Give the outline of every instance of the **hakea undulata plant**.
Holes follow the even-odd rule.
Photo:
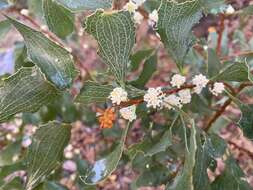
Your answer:
[[[22,36],[25,42],[19,42],[4,56],[0,56],[0,63],[4,63],[11,54],[15,64],[14,71],[0,72],[1,77],[0,86],[0,124],[0,144],[5,149],[0,152],[0,189],[68,189],[56,180],[73,185],[69,189],[103,189],[104,181],[120,166],[126,165],[138,173],[138,177],[131,180],[131,185],[118,186],[109,189],[137,189],[143,186],[154,186],[169,190],[252,190],[249,181],[253,171],[247,166],[244,172],[234,158],[231,144],[252,158],[252,153],[229,139],[223,139],[221,133],[228,126],[237,127],[248,141],[253,140],[253,108],[251,96],[253,92],[252,32],[245,34],[239,29],[228,34],[227,21],[241,17],[243,28],[249,20],[247,16],[252,14],[252,6],[237,11],[223,0],[96,0],[28,0],[26,7],[42,6],[34,13],[15,4],[9,5],[5,0],[0,6],[5,18],[0,23],[1,40],[13,25]],[[200,37],[191,32],[202,26],[201,20],[210,19],[209,14],[214,14],[218,21],[217,25],[205,28],[206,35]],[[98,73],[89,69],[90,62],[98,63],[98,59],[90,58],[94,49],[94,42],[96,40],[99,60],[107,65],[107,72],[101,68]],[[117,181],[124,182],[130,180],[121,180],[121,174],[130,172],[115,172],[107,183]],[[95,153],[100,147],[103,155],[95,162]],[[93,38],[91,47],[87,41],[87,35]],[[19,170],[26,171],[14,178]],[[56,169],[64,161],[62,167],[64,171]],[[162,79],[163,84],[151,80]],[[25,130],[35,128],[31,134]],[[90,105],[97,108],[90,111]],[[45,25],[41,25],[41,20],[45,20]],[[93,162],[89,165],[85,159]],[[230,47],[236,47],[236,52]],[[9,176],[14,171],[15,175]],[[223,168],[218,167],[223,164]]]

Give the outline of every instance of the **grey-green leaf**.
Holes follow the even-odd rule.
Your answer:
[[[219,176],[218,176],[212,184],[211,186],[211,190],[227,190],[225,189],[234,190],[252,190],[252,189],[248,183],[244,178],[245,178],[245,176],[243,172],[236,162],[232,157],[230,157],[226,160],[225,164],[226,164],[224,172]]]
[[[127,11],[122,11],[104,12],[99,10],[87,18],[85,24],[85,30],[90,34],[97,40],[99,48],[98,52],[103,61],[109,66],[112,73],[116,78],[118,82],[123,83],[125,79],[126,72],[127,66],[130,60],[130,54],[132,50],[135,40],[135,29],[133,21],[129,12]]]
[[[6,166],[9,165],[14,164],[13,157],[16,156],[20,156],[21,146],[21,140],[19,140],[9,145],[4,149],[0,152],[0,167]]]
[[[66,124],[62,124],[57,122],[51,122],[42,126],[38,129],[32,139],[32,143],[29,148],[27,156],[25,160],[27,165],[28,170],[28,176],[27,189],[31,189],[37,185],[43,178],[48,176],[51,172],[59,166],[62,160],[63,156],[63,151],[65,147],[68,143],[70,138],[71,132],[71,126]]]
[[[242,115],[240,119],[239,123],[238,123],[243,132],[244,136],[249,138],[249,139],[253,140],[253,105],[240,104],[240,106],[239,104],[242,114]]]
[[[59,3],[68,9],[73,12],[78,12],[88,10],[105,9],[107,9],[111,7],[112,5],[112,0],[55,0]]]
[[[186,1],[182,3],[178,3],[172,0],[162,0],[159,10],[159,18],[157,26],[158,28],[158,33],[160,34],[162,42],[163,42],[169,53],[176,62],[179,69],[182,69],[185,57],[187,54],[190,48],[194,43],[195,39],[192,33],[192,28],[195,24],[199,22],[200,18],[202,17],[202,13],[200,4],[198,0]]]
[[[143,88],[150,79],[155,71],[156,71],[157,63],[157,55],[155,54],[153,55],[146,60],[143,66],[143,68],[142,72],[139,77],[135,80],[131,82],[131,86],[132,85],[138,88]]]
[[[231,64],[226,67],[218,74],[211,79],[211,80],[216,81],[229,81],[242,82],[253,81],[253,77],[251,73],[250,72],[249,67],[246,62],[242,62],[242,63],[237,62],[232,64]]]
[[[209,78],[213,77],[214,76],[218,74],[216,73],[219,73],[221,68],[221,64],[219,59],[217,55],[215,50],[214,49],[210,49],[209,47],[208,52],[208,65],[207,63],[208,68],[208,70],[207,68]]]
[[[43,0],[43,11],[45,19],[50,30],[51,31],[61,38],[64,38],[73,32],[74,28],[74,17],[70,11],[58,4],[53,0]]]
[[[49,104],[53,100],[57,97],[59,93],[55,87],[46,80],[44,76],[41,72],[39,68],[34,67],[32,68],[23,68],[13,75],[6,79],[0,82],[0,123],[7,121],[10,117],[18,113],[25,112],[36,112],[41,106]]]
[[[124,148],[124,146],[126,138],[130,124],[128,124],[124,130],[122,134],[121,139],[119,143],[113,151],[104,158],[101,159],[95,162],[95,164],[87,171],[87,175],[83,176],[81,176],[81,178],[85,184],[93,185],[98,183],[102,181],[112,173],[116,168],[121,158]]]
[[[82,104],[99,103],[103,103],[107,100],[110,93],[113,89],[113,86],[109,85],[101,85],[95,82],[91,81],[86,81],[88,82],[85,82],[83,87],[80,92],[80,94],[76,97],[75,101]]]
[[[190,120],[191,128],[191,132],[189,148],[187,144],[186,143],[185,158],[184,167],[180,174],[176,177],[174,182],[171,186],[167,186],[166,190],[194,190],[193,181],[193,174],[195,163],[196,162],[195,159],[197,147],[196,134],[196,130],[195,126],[194,121]]]
[[[8,20],[2,20],[4,21],[0,21],[0,37],[1,39],[5,37],[4,36],[8,33],[11,28],[11,25]]]
[[[145,60],[151,56],[151,55],[154,51],[154,49],[143,49],[145,50],[141,50],[132,55],[131,56],[131,71],[136,71],[139,67],[142,61]]]
[[[73,81],[77,74],[77,72],[74,66],[74,62],[72,57],[69,52],[44,36],[42,33],[35,30],[19,22],[14,19],[8,17],[9,20],[23,36],[27,47],[27,52],[29,57],[41,70],[52,83],[60,89],[65,89],[71,87]]]

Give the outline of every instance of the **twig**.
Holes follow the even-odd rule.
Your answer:
[[[235,148],[239,149],[240,151],[244,152],[248,155],[253,159],[253,152],[252,152],[247,149],[245,149],[245,148],[240,146],[234,142],[230,141],[228,141],[229,144],[235,146]]]
[[[220,29],[218,34],[217,47],[216,49],[217,55],[221,55],[222,39],[225,26],[224,20],[225,22],[225,16],[224,14],[220,14]]]

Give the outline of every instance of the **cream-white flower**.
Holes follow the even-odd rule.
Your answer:
[[[21,14],[25,16],[29,16],[29,14],[30,14],[28,9],[23,9],[20,11],[20,15]]]
[[[231,14],[235,13],[235,10],[232,5],[228,5],[228,6],[225,12],[227,14]]]
[[[141,24],[141,23],[143,20],[144,19],[143,15],[136,11],[136,13],[135,11],[133,17],[136,24]]]
[[[111,92],[109,97],[111,100],[113,104],[121,105],[119,104],[122,102],[124,102],[128,100],[127,96],[128,96],[127,92],[122,88],[120,87],[116,87],[118,88],[114,88],[112,92]]]
[[[182,104],[187,104],[191,102],[191,97],[192,99],[191,92],[189,89],[185,89],[178,92],[178,93],[180,100]]]
[[[207,86],[205,85],[207,85],[209,81],[206,77],[207,76],[205,76],[201,74],[197,75],[193,78],[193,84],[195,85],[194,89],[193,89],[195,93],[200,94],[203,88]]]
[[[222,93],[225,89],[225,88],[224,84],[220,82],[216,82],[215,84],[214,82],[213,89],[210,89],[211,93],[216,96],[217,96]]]
[[[138,5],[131,0],[122,8],[124,9],[132,13],[133,13],[138,9]]]
[[[125,119],[130,121],[131,122],[137,118],[136,113],[136,105],[134,105],[120,109],[120,111],[119,111],[121,116]]]
[[[136,4],[137,6],[141,6],[146,0],[133,0]]]
[[[153,12],[149,14],[149,19],[154,22],[157,23],[159,18],[158,13],[158,12],[156,9],[152,11]]]
[[[151,107],[156,108],[160,107],[163,101],[164,96],[165,96],[162,91],[161,88],[162,87],[157,87],[159,88],[149,88],[147,92],[144,96],[144,101],[147,103],[147,107]]]
[[[173,87],[175,87],[179,88],[185,83],[186,79],[185,77],[178,74],[175,74],[172,78],[171,83]]]
[[[163,106],[169,109],[173,109],[173,106],[181,108],[182,106],[182,105],[180,101],[180,97],[176,96],[175,94],[171,94],[171,95],[165,97],[164,99]]]

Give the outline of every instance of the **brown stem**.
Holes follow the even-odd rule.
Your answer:
[[[225,19],[225,15],[224,14],[220,14],[220,27],[219,25],[220,29],[218,34],[217,47],[216,49],[217,55],[221,55],[222,40],[223,34],[225,27],[225,22],[224,24]]]
[[[244,152],[253,159],[253,152],[250,151],[244,147],[239,146],[239,145],[234,142],[230,141],[228,141],[229,144],[235,146],[235,148],[239,149],[240,151]]]

